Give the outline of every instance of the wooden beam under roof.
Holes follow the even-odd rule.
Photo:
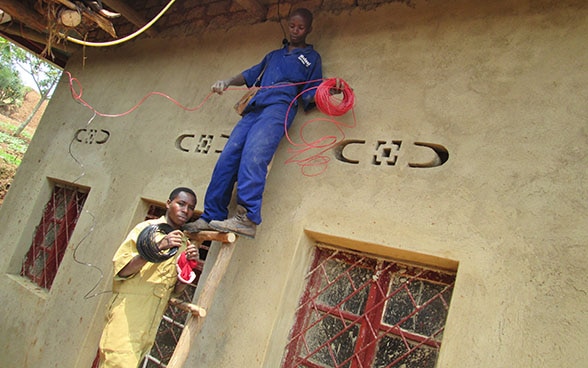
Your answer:
[[[46,45],[47,41],[47,36],[43,34],[30,30],[26,28],[19,27],[19,26],[13,23],[14,24],[0,26],[0,32],[8,38],[11,36],[17,36],[23,39],[28,40]]]
[[[102,3],[106,5],[113,10],[119,13],[131,23],[140,28],[150,21],[146,20],[133,9],[124,2],[119,0],[103,0]],[[151,26],[145,31],[149,36],[154,37],[158,35],[158,32],[155,26]]]
[[[42,53],[46,50],[46,45],[47,39],[35,37],[41,42],[32,39],[30,35],[24,36],[23,32],[13,33],[7,32],[5,27],[0,27],[0,36],[6,39],[28,51],[42,59],[64,69],[71,54],[72,50],[71,49],[65,50],[60,46],[64,45],[53,45],[50,54],[46,54]]]
[[[22,24],[26,25],[27,27],[35,30],[39,32],[45,32],[47,29],[47,23],[43,16],[29,7],[20,0],[0,0],[0,9],[1,9],[12,17],[12,19],[17,20]]]
[[[48,35],[44,33],[40,33],[25,27],[21,27],[15,23],[11,24],[0,25],[0,31],[6,34],[17,36],[42,44],[46,46],[48,42]],[[52,44],[52,49],[57,49],[61,51],[66,54],[69,54],[82,48],[77,45],[71,43],[66,45],[61,43],[59,44]]]

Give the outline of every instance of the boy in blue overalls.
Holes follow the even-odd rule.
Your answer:
[[[293,11],[288,20],[290,42],[280,49],[273,51],[266,55],[260,63],[231,78],[218,81],[212,85],[211,90],[221,95],[229,86],[253,86],[261,75],[260,86],[273,88],[261,88],[246,107],[242,118],[234,128],[216,164],[206,193],[203,214],[196,222],[185,225],[185,229],[193,232],[205,230],[215,230],[223,232],[232,232],[252,238],[256,235],[256,228],[262,221],[261,214],[262,198],[265,186],[268,168],[279,143],[285,134],[284,123],[289,106],[299,93],[322,83],[322,64],[320,55],[305,40],[312,30],[313,14],[307,9],[301,8]],[[299,96],[305,110],[313,108],[316,89],[312,88]],[[236,200],[237,208],[235,216],[227,220],[228,208],[235,182],[237,182]],[[296,114],[299,101],[295,101],[288,115],[287,127],[289,128]]]

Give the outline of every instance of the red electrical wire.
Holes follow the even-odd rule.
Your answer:
[[[295,147],[301,148],[289,148],[289,152],[293,153],[291,157],[287,159],[285,163],[297,163],[302,169],[304,176],[316,176],[322,174],[326,169],[330,158],[323,154],[332,148],[345,138],[344,127],[351,128],[355,127],[356,123],[356,118],[353,109],[355,99],[353,91],[345,81],[339,78],[331,78],[325,80],[317,87],[310,88],[299,93],[292,101],[287,111],[284,123],[285,134],[288,141]],[[353,120],[351,124],[346,124],[340,121],[329,118],[317,118],[306,121],[299,129],[299,133],[302,143],[297,143],[293,142],[288,133],[287,127],[288,115],[295,101],[303,94],[312,89],[316,89],[315,100],[318,109],[325,114],[331,116],[339,116],[343,115],[349,111],[352,111]],[[313,122],[328,122],[333,124],[340,136],[334,135],[329,135],[321,137],[312,141],[306,139],[304,135],[304,129]],[[331,94],[332,90],[335,94]],[[337,96],[341,94],[342,97]]]
[[[156,95],[161,96],[169,100],[182,109],[188,111],[195,111],[201,108],[204,104],[214,93],[210,92],[198,106],[191,108],[186,107],[168,95],[161,92],[151,92],[146,95],[134,106],[125,112],[116,114],[108,114],[99,112],[82,98],[83,90],[80,82],[75,78],[67,71],[64,72],[68,75],[69,80],[70,90],[72,98],[95,113],[96,115],[104,117],[121,117],[129,114],[135,110],[146,100],[151,96]],[[79,92],[76,91],[74,87],[74,81],[78,88],[79,88]]]
[[[317,88],[315,96],[315,102],[319,110],[325,114],[331,116],[339,116],[343,115],[353,108],[355,100],[353,91],[345,81],[339,78],[330,78],[322,82]],[[340,94],[333,94],[332,91],[336,92],[340,92]]]
[[[285,135],[290,143],[297,148],[289,148],[289,152],[294,153],[285,163],[295,163],[301,166],[304,176],[317,176],[326,170],[330,158],[322,155],[345,138],[344,127],[353,128],[356,124],[356,118],[353,109],[355,102],[355,98],[352,88],[341,78],[331,78],[323,80],[318,86],[303,90],[291,102],[286,114],[284,122]],[[331,117],[341,116],[352,110],[353,121],[350,125],[330,118],[315,118],[303,123],[299,130],[299,135],[303,143],[294,143],[288,134],[287,127],[288,116],[292,107],[301,95],[312,89],[316,89],[315,96],[315,102],[319,111]],[[83,89],[81,83],[67,71],[65,71],[69,79],[70,91],[73,99],[89,109],[96,115],[104,117],[121,117],[129,114],[135,110],[151,96],[156,95],[166,98],[182,109],[190,112],[199,110],[214,93],[210,92],[197,107],[190,108],[186,107],[171,97],[161,92],[151,92],[147,94],[136,104],[125,112],[114,114],[107,114],[98,111],[82,98]],[[337,135],[327,135],[314,140],[309,140],[304,137],[304,129],[313,122],[328,122],[334,125],[338,133]],[[288,86],[306,84],[321,81],[320,79],[310,81],[263,87],[261,88],[280,88]],[[229,90],[243,90],[248,88],[235,87]],[[78,87],[79,92],[75,89],[74,84]],[[311,167],[315,172],[310,172]]]

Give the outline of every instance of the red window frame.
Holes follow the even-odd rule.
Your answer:
[[[434,367],[441,344],[445,321],[455,280],[455,272],[441,271],[329,248],[317,247],[311,269],[307,276],[307,286],[301,299],[282,364],[283,368],[333,368],[401,367]]]
[[[46,289],[50,289],[52,285],[74,230],[88,194],[89,193],[78,188],[55,184],[50,200],[46,204],[43,215],[39,224],[36,228],[32,243],[25,257],[20,275],[26,277],[39,286]]]

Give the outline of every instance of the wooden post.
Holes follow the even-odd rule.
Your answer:
[[[210,309],[215,293],[227,269],[235,247],[235,242],[222,243],[222,244],[214,264],[208,276],[205,281],[203,288],[196,303],[196,305],[206,310]],[[187,358],[191,346],[194,339],[200,331],[204,322],[204,318],[193,315],[189,317],[174,351],[173,355],[167,365],[168,368],[182,368]],[[231,234],[236,237],[234,233],[224,233]]]
[[[195,305],[191,303],[185,302],[179,299],[171,297],[169,301],[169,304],[177,307],[182,310],[190,313],[194,316],[205,317],[206,315],[206,310],[203,308],[197,305]]]
[[[212,241],[218,241],[224,243],[232,243],[236,241],[237,237],[234,233],[228,232],[230,233],[226,233],[215,231],[201,231],[199,232],[193,232],[195,233],[188,232],[184,232],[187,237],[191,240],[199,243],[205,241],[211,240]]]
[[[61,4],[70,9],[76,11],[80,11],[82,15],[86,17],[98,25],[102,29],[114,38],[117,38],[116,32],[111,22],[105,18],[89,10],[85,7],[78,8],[78,6],[73,2],[69,0],[51,0],[54,2]]]

